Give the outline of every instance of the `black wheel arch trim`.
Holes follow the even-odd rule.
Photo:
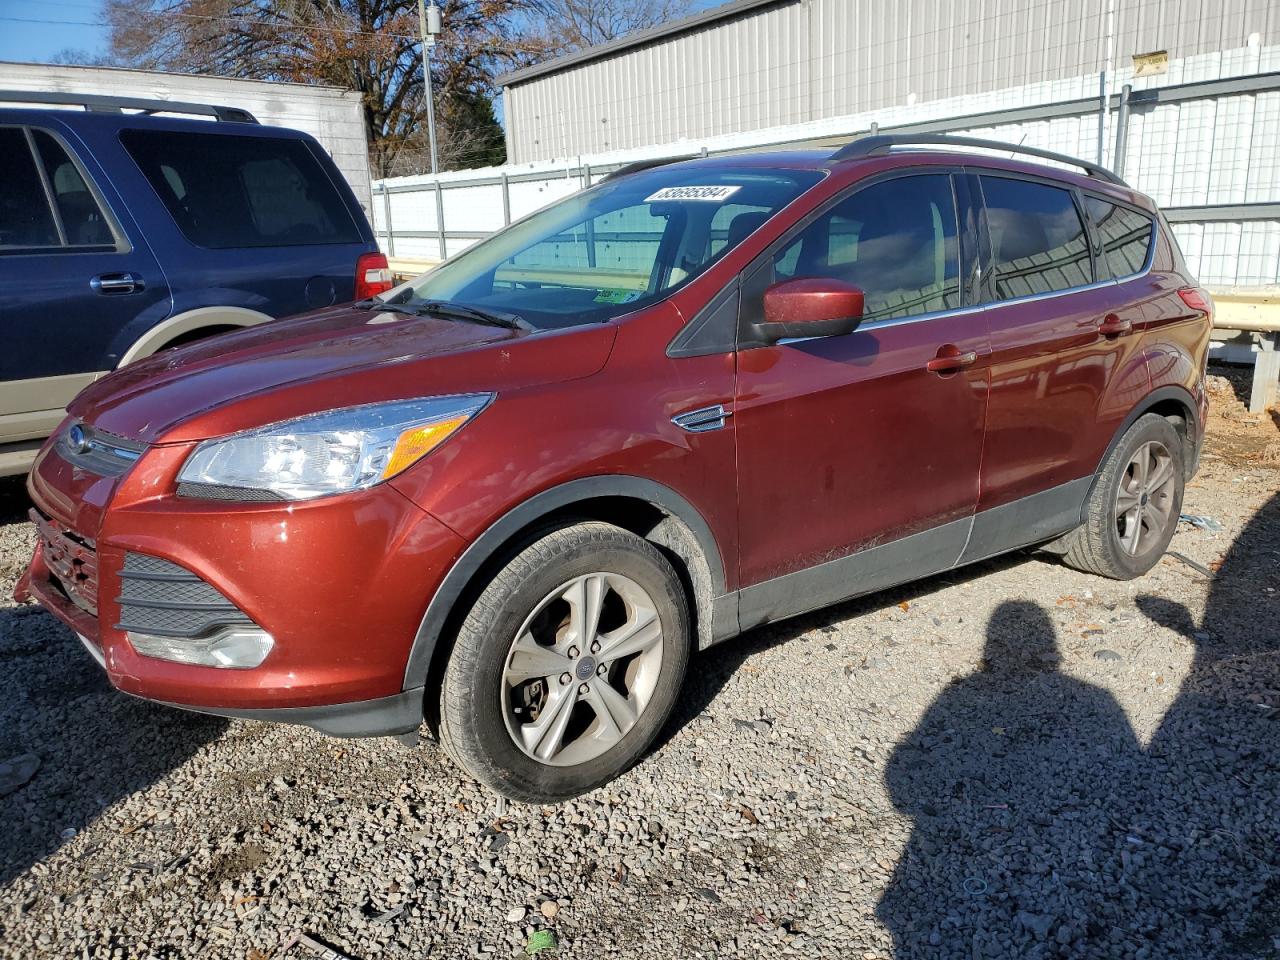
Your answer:
[[[1125,434],[1140,417],[1148,413],[1157,405],[1167,400],[1178,401],[1185,409],[1188,421],[1189,436],[1193,438],[1195,445],[1193,462],[1186,465],[1189,470],[1198,463],[1200,448],[1203,437],[1197,406],[1195,398],[1186,387],[1178,385],[1167,385],[1158,388],[1147,394],[1140,403],[1136,404],[1115,432],[1099,460],[1094,476],[1095,485],[1104,465]],[[1091,483],[1090,494],[1093,487]]]
[[[455,606],[477,574],[511,538],[540,519],[572,505],[605,497],[622,497],[647,502],[684,523],[697,541],[707,565],[712,584],[714,605],[727,614],[721,601],[726,593],[725,571],[720,551],[710,527],[700,512],[681,495],[665,485],[644,478],[627,475],[601,475],[572,480],[538,493],[504,514],[468,545],[452,566],[430,600],[409,652],[403,684],[405,690],[423,687],[428,680],[437,646]]]

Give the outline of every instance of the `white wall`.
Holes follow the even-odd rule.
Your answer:
[[[648,41],[611,50],[607,47],[518,71],[505,79],[504,100],[509,158],[521,161],[544,160],[691,137],[700,138],[896,107],[916,101],[936,101],[1088,75],[1092,93],[1105,66],[1109,34],[1116,67],[1129,66],[1132,55],[1164,50],[1181,59],[1245,45],[1253,33],[1264,43],[1280,42],[1280,5],[1273,0],[1076,0],[795,0],[761,5],[676,33],[659,32]],[[1116,11],[1109,31],[1108,6]]]

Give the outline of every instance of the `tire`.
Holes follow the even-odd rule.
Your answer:
[[[601,522],[582,522],[551,531],[517,552],[483,589],[461,625],[444,673],[440,705],[440,739],[447,753],[465,772],[503,796],[525,802],[558,801],[585,793],[617,777],[640,758],[668,719],[682,684],[690,649],[690,618],[683,586],[672,566],[653,544],[623,529]],[[598,633],[587,629],[592,609],[598,610]]]
[[[1164,554],[1176,530],[1183,499],[1185,481],[1184,442],[1169,420],[1155,414],[1143,414],[1126,432],[1102,466],[1086,504],[1084,524],[1064,537],[1064,562],[1079,570],[1118,580],[1131,580],[1148,572]],[[1139,474],[1144,451],[1148,454],[1145,486]],[[1135,534],[1133,506],[1135,502],[1140,509]],[[1122,483],[1124,487],[1124,501],[1120,501]]]

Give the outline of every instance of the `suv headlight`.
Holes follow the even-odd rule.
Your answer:
[[[358,406],[328,411],[199,444],[179,472],[180,493],[191,496],[237,500],[303,500],[370,487],[403,471],[448,438],[487,405],[493,394],[472,394]]]

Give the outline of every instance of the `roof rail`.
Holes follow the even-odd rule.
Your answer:
[[[600,182],[605,182],[664,165],[699,158],[698,154],[690,154],[637,161],[625,165],[606,175]]]
[[[1115,184],[1127,187],[1127,183],[1115,173],[1101,165],[1062,154],[1022,145],[970,137],[933,134],[884,134],[865,136],[854,140],[837,150],[830,158],[832,162],[886,154],[894,147],[920,145],[934,145],[948,147],[980,148],[1028,155],[1082,168],[1088,175]]]
[[[0,102],[81,106],[91,112],[121,113],[125,110],[136,110],[145,114],[164,113],[174,113],[210,116],[220,121],[248,123],[259,123],[255,116],[243,108],[176,101],[58,92],[0,90]]]

